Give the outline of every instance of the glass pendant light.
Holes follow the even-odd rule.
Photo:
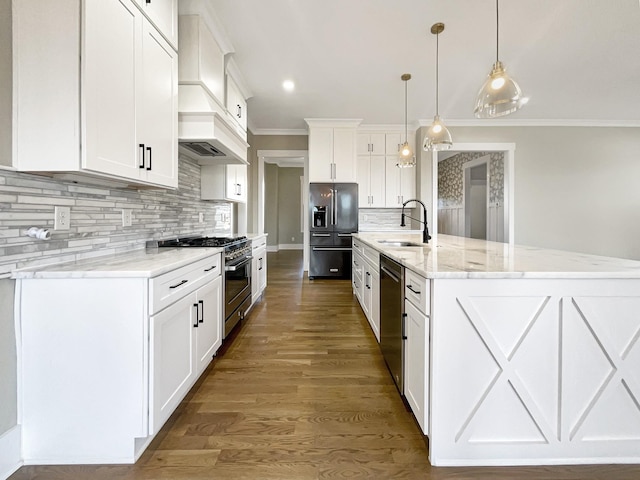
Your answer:
[[[499,27],[498,0],[496,0],[496,60],[488,77],[477,95],[474,113],[477,118],[493,118],[507,115],[514,112],[527,103],[528,98],[522,96],[521,90],[517,83],[507,74],[503,64],[499,59],[498,37]]]
[[[404,74],[400,77],[405,83],[405,140],[400,149],[398,153],[399,156],[398,159],[397,167],[402,168],[407,168],[414,167],[416,163],[415,156],[411,147],[408,142],[407,109],[407,83],[411,78],[411,74]]]
[[[450,132],[442,122],[439,116],[438,104],[439,88],[438,90],[439,82],[439,34],[443,32],[445,25],[442,23],[436,23],[431,28],[431,33],[436,35],[436,112],[433,123],[430,126],[424,139],[423,147],[425,151],[433,151],[446,150],[451,148],[453,143]]]

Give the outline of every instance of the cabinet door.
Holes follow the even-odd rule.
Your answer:
[[[371,303],[369,321],[378,342],[380,341],[380,279],[378,270],[374,267],[369,270],[371,275],[370,279],[371,291]]]
[[[140,59],[140,47],[143,16],[129,0],[84,2],[85,14],[84,42],[82,56],[83,68],[82,85],[83,101],[82,114],[85,126],[84,130],[82,167],[88,170],[136,179],[140,177],[136,139],[136,96]]]
[[[405,301],[405,332],[407,339],[405,343],[405,370],[404,393],[413,413],[423,432],[427,435],[427,415],[428,387],[429,357],[427,349],[429,344],[429,318],[422,313],[409,301]]]
[[[246,102],[241,92],[233,78],[227,75],[227,97],[226,104],[227,110],[233,119],[242,127],[246,130],[247,121],[246,118]]]
[[[358,204],[360,208],[370,207],[371,200],[370,191],[371,187],[370,182],[370,155],[358,155],[357,157],[356,180],[358,184]]]
[[[177,100],[177,67],[178,63],[177,54],[152,26],[146,20],[143,27],[142,46],[142,82],[138,91],[138,143],[139,155],[144,155],[141,170],[145,179],[151,183],[173,187],[178,187]]]
[[[208,284],[197,291],[198,307],[198,326],[196,332],[196,372],[198,376],[209,364],[222,343],[223,326],[222,311],[222,277],[219,276]]]
[[[385,203],[386,207],[396,208],[400,208],[402,205],[400,185],[401,185],[400,174],[401,176],[401,169],[397,165],[398,160],[397,156],[385,156],[385,181]]]
[[[260,295],[266,289],[267,283],[267,253],[266,248],[261,251],[259,257],[258,274],[260,289]]]
[[[363,270],[363,282],[362,307],[365,314],[370,324],[371,322],[371,316],[372,296],[371,277],[370,266],[365,262]]]
[[[177,50],[178,46],[178,0],[136,0],[143,10],[146,15],[165,38],[169,41],[173,48]]]
[[[379,134],[370,134],[371,152],[372,155],[385,155],[385,136],[384,132]]]
[[[226,173],[226,193],[225,197],[226,199],[238,202],[246,202],[247,196],[247,169],[246,165],[241,165],[230,164],[225,165]]]
[[[150,434],[157,433],[164,423],[175,409],[191,387],[196,378],[194,343],[194,333],[197,316],[197,298],[196,293],[192,293],[150,318],[150,415],[149,424]]]
[[[333,132],[333,158],[335,174],[335,182],[356,182],[356,136],[355,129],[349,128],[335,128]]]
[[[385,143],[386,141],[385,154],[388,155],[397,155],[400,149],[400,147],[404,141],[404,136],[399,133],[390,133],[385,135]]]
[[[258,260],[259,250],[257,250],[252,253],[253,258],[252,259],[252,266],[251,270],[252,280],[251,286],[252,294],[252,304],[256,302],[260,295],[260,287],[258,278],[259,278],[258,266],[259,262]]]
[[[333,152],[334,148],[333,141],[333,128],[325,127],[316,127],[310,129],[309,140],[309,182],[333,182]]]
[[[416,198],[416,168],[403,168],[397,170],[400,170],[400,201],[402,202],[406,201],[410,199]]]
[[[357,150],[356,148],[357,155],[370,155],[371,151],[370,142],[370,134],[357,134]]]
[[[385,207],[385,156],[374,156],[372,155],[370,159],[370,174],[369,179],[370,183],[371,207],[381,208]]]

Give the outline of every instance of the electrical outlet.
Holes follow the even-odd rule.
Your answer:
[[[122,212],[122,226],[125,227],[132,226],[132,210],[130,209],[123,209]]]
[[[54,211],[54,230],[69,230],[70,226],[70,207],[55,206]]]
[[[199,223],[204,223],[204,213],[200,212],[198,215],[199,215]]]
[[[291,237],[291,240],[292,242],[295,241],[295,237]]]

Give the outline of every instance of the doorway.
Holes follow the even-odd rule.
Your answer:
[[[438,219],[434,223],[434,238],[439,233],[450,235],[477,238],[512,244],[514,243],[514,163],[515,143],[493,143],[453,144],[450,151],[432,152],[432,205],[436,206],[434,216]]]
[[[463,187],[464,229],[464,236],[470,238],[482,239],[487,240],[487,223],[489,216],[487,213],[488,205],[488,164],[489,156],[487,155],[474,161],[464,164]]]

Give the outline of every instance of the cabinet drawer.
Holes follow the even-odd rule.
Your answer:
[[[149,313],[153,314],[163,309],[221,274],[221,254],[216,254],[205,259],[189,264],[177,269],[154,278],[150,280],[150,297]]]
[[[258,249],[262,247],[266,248],[266,237],[259,237],[261,238],[253,239],[252,242],[252,251],[254,252]]]
[[[421,312],[427,315],[430,315],[430,283],[427,279],[408,269],[405,269],[405,298],[412,302]]]
[[[357,251],[358,254],[362,255],[364,250],[364,245],[360,240],[354,239],[352,241],[352,248],[354,255]]]

